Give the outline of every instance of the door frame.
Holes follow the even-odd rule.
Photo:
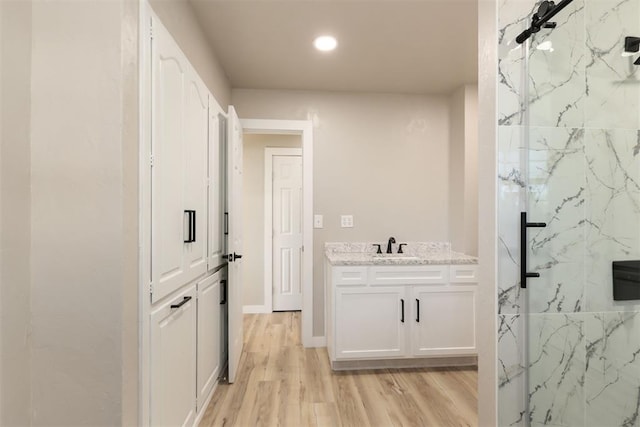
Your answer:
[[[270,313],[273,311],[273,207],[273,158],[276,156],[299,156],[304,158],[302,148],[286,147],[265,147],[264,199],[264,296],[264,310]],[[303,185],[303,201],[305,193]],[[303,262],[301,258],[301,269]],[[305,213],[302,213],[303,218]]]
[[[325,346],[326,340],[324,336],[313,337],[313,128],[311,120],[281,120],[259,119],[244,119],[240,119],[244,133],[255,134],[296,135],[302,135],[303,186],[303,252],[301,265],[302,271],[302,304],[301,327],[301,339],[304,347],[320,347]]]

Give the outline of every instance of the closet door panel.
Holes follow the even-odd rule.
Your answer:
[[[156,301],[170,293],[185,283],[184,241],[184,214],[183,210],[184,190],[184,138],[185,120],[184,101],[186,76],[187,72],[182,53],[164,28],[156,21],[154,42],[152,49],[152,164],[151,172],[152,190],[152,272],[153,300]]]
[[[207,269],[207,184],[208,108],[208,92],[205,86],[193,70],[189,69],[187,73],[185,110],[186,114],[186,124],[184,136],[185,147],[183,168],[185,177],[184,184],[184,209],[196,212],[191,219],[194,230],[196,236],[191,236],[193,241],[185,244],[185,269],[188,281],[205,273]]]

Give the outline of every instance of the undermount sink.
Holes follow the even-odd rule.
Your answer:
[[[386,255],[382,254],[384,255],[375,255],[373,256],[374,260],[419,260],[420,258],[416,256],[399,254],[390,254]]]

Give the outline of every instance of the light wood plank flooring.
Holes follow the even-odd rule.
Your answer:
[[[477,426],[477,373],[475,369],[452,368],[444,369],[392,369],[340,372],[331,372],[326,348],[304,349],[300,342],[300,312],[281,312],[272,314],[244,315],[245,341],[238,377],[235,384],[219,384],[202,420],[200,426],[358,426]]]

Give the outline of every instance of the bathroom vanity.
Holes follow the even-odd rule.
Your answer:
[[[403,254],[377,254],[372,243],[326,243],[325,248],[325,285],[327,310],[326,315],[327,346],[332,368],[337,370],[362,368],[475,365],[477,361],[476,333],[477,258],[451,251],[448,243],[409,243]]]

